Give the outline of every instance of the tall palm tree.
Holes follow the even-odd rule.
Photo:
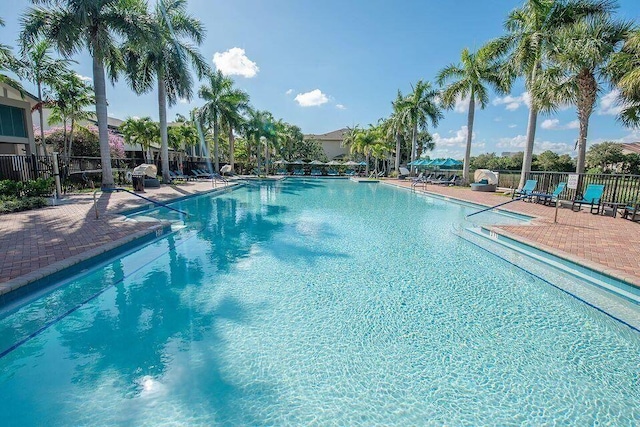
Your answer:
[[[606,65],[615,51],[624,41],[630,29],[630,24],[623,22],[616,22],[604,16],[590,19],[583,19],[556,32],[553,38],[553,47],[549,54],[551,65],[540,73],[533,86],[533,95],[538,101],[539,107],[545,110],[554,111],[558,106],[570,104],[577,107],[579,123],[579,135],[577,143],[578,154],[576,172],[584,174],[587,138],[589,122],[599,93]]]
[[[612,7],[613,2],[609,0],[525,0],[525,4],[511,12],[508,16],[504,26],[507,31],[506,35],[491,42],[488,47],[496,54],[504,57],[505,71],[509,77],[524,76],[526,89],[531,93],[533,85],[543,68],[543,61],[546,54],[551,50],[553,34],[560,28],[572,24],[585,17],[594,16],[605,13]],[[531,99],[528,119],[527,136],[519,188],[523,186],[527,174],[531,169],[533,151],[539,106],[535,99]]]
[[[50,54],[51,44],[48,40],[39,40],[34,43],[22,46],[21,54],[22,74],[27,80],[36,85],[39,102],[37,107],[39,112],[40,140],[40,155],[46,155],[44,132],[43,93],[43,84],[51,87],[57,84],[64,78],[70,74],[68,67],[70,60],[53,58]]]
[[[152,121],[150,117],[146,117],[142,118],[128,118],[120,125],[120,131],[123,135],[125,142],[132,145],[137,144],[141,146],[142,151],[145,163],[152,163],[153,161],[150,151],[153,144],[159,140],[159,127],[157,123]]]
[[[411,124],[408,124],[401,108],[403,103],[404,97],[399,89],[396,98],[392,103],[393,111],[390,117],[385,123],[385,128],[389,137],[395,138],[396,145],[395,146],[395,162],[394,166],[396,171],[399,171],[402,155],[402,145],[405,135],[409,133],[407,131]]]
[[[436,100],[439,94],[437,90],[433,89],[430,83],[420,80],[412,88],[412,92],[404,98],[404,99],[399,105],[400,114],[404,117],[405,122],[410,124],[412,134],[411,157],[412,162],[416,161],[418,135],[419,131],[426,131],[429,121],[435,127],[443,116],[442,112]],[[412,171],[415,171],[415,167],[412,167]]]
[[[73,72],[68,74],[52,84],[55,100],[51,103],[52,107],[48,122],[49,124],[58,123],[63,123],[64,143],[64,157],[67,162],[71,155],[73,147],[74,133],[76,123],[82,120],[86,120],[91,117],[91,113],[85,109],[95,104],[95,97],[92,88]],[[68,121],[70,121],[70,126],[68,140],[66,130]]]
[[[233,169],[233,129],[243,121],[242,112],[248,108],[249,96],[243,91],[234,88],[232,79],[223,75],[219,70],[208,75],[208,82],[199,89],[199,97],[205,101],[205,105],[201,109],[201,114],[204,121],[213,130],[214,142],[214,157],[215,171],[219,172],[219,135],[221,126],[223,122],[228,125],[230,149],[230,161]]]
[[[489,56],[487,51],[481,50],[475,53],[470,53],[466,47],[461,54],[461,62],[457,64],[451,64],[440,71],[437,76],[437,81],[440,86],[448,84],[441,93],[441,99],[443,107],[449,109],[453,108],[458,100],[469,98],[468,105],[467,137],[463,171],[463,179],[466,183],[469,175],[471,150],[476,104],[477,102],[482,110],[487,106],[489,99],[488,86],[500,93],[506,91],[507,82],[502,73],[500,64]]]
[[[94,90],[96,99],[96,113],[99,135],[102,170],[102,187],[114,187],[114,181],[111,165],[107,119],[106,72],[113,83],[124,66],[121,52],[116,46],[117,37],[131,38],[140,36],[143,32],[140,24],[146,21],[141,18],[147,8],[142,0],[32,0],[36,6],[29,9],[23,17],[22,45],[30,45],[40,38],[49,40],[59,53],[67,57],[77,53],[86,48],[92,57]]]
[[[191,99],[193,80],[188,68],[192,65],[200,78],[208,69],[206,62],[202,56],[191,43],[201,44],[204,38],[205,31],[200,21],[188,14],[186,8],[186,0],[159,0],[148,18],[147,30],[144,37],[129,40],[124,46],[125,58],[129,83],[137,93],[144,93],[152,90],[155,81],[157,88],[159,115],[163,183],[170,183],[168,153],[167,105],[172,106],[180,99]]]
[[[614,54],[610,63],[607,68],[607,72],[613,82],[620,91],[621,99],[620,99],[623,109],[620,115],[620,119],[626,126],[633,127],[640,127],[640,29],[636,29],[629,34],[621,51]]]

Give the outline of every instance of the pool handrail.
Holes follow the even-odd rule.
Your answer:
[[[497,205],[489,207],[473,213],[466,215],[465,219],[475,215],[492,210],[496,208],[500,207],[513,202],[526,199],[529,195],[525,195],[514,199],[512,199],[506,202],[501,203]]]
[[[187,212],[182,211],[169,206],[166,204],[143,196],[127,189],[119,187],[115,187],[113,188],[109,188],[99,189],[95,190],[93,194],[94,208],[96,219],[99,219],[99,215],[97,205],[97,201],[96,196],[98,192],[120,192],[120,191],[128,193],[147,201],[152,203],[157,206],[166,208],[184,215],[189,216]]]

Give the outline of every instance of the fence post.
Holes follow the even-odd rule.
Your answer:
[[[617,202],[617,193],[619,180],[619,176],[616,175],[614,178],[614,185],[613,194],[611,200],[613,202]]]
[[[36,179],[39,177],[39,173],[38,169],[37,158],[36,154],[32,153],[31,156],[32,163],[34,176],[33,178]]]

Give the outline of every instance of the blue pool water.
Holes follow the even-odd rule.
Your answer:
[[[382,185],[316,180],[289,180],[278,184],[250,186],[214,197],[206,196],[183,201],[175,206],[190,213],[183,230],[82,274],[41,298],[0,311],[0,415],[2,426],[57,425],[441,425],[601,425],[634,426],[640,424],[640,333],[451,233],[473,209]],[[488,213],[487,222],[514,222],[520,219]],[[142,215],[177,220],[177,214],[163,210]]]

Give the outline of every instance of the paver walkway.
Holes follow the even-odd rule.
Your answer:
[[[579,212],[573,212],[569,209],[558,209],[558,222],[554,223],[555,208],[539,204],[517,201],[500,208],[502,209],[535,217],[531,224],[519,226],[493,226],[492,230],[511,238],[524,242],[557,255],[640,286],[640,223],[635,223],[620,217],[614,218],[610,216],[592,215],[587,208]],[[447,187],[427,184],[426,191],[446,196],[489,206],[493,206],[511,199],[495,193],[475,192],[463,187]],[[411,181],[403,180],[388,180],[387,182],[406,187],[411,187]],[[417,187],[417,191],[425,191],[422,187]]]
[[[99,193],[98,206],[100,217],[97,221],[93,207],[93,194],[89,193],[67,196],[61,205],[35,210],[3,215],[0,216],[0,295],[6,292],[51,273],[150,233],[163,226],[161,224],[144,222],[125,222],[115,213],[149,203],[130,194],[121,193]],[[175,186],[163,186],[157,189],[147,189],[143,196],[161,201],[213,190],[211,182],[202,181],[183,184]],[[216,187],[221,188],[223,184],[218,183]]]

